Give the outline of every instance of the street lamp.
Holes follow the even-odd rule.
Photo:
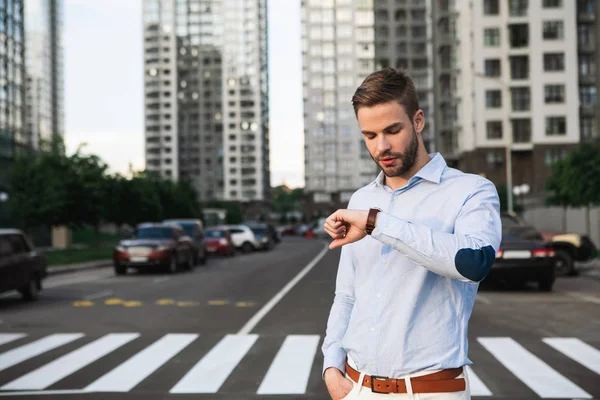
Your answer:
[[[513,187],[512,191],[514,194],[514,195],[518,197],[522,195],[524,196],[528,194],[530,189],[529,185],[527,184],[523,184],[521,185],[520,185]],[[523,207],[524,205],[524,199],[523,202]]]
[[[511,192],[511,188],[513,187],[512,166],[512,145],[513,143],[512,132],[506,136],[507,141],[505,149],[506,184],[507,202],[508,213],[513,213],[514,211],[513,198]],[[475,77],[486,79],[497,82],[502,85],[504,90],[510,92],[508,85],[502,80],[487,76],[482,73],[476,73]],[[502,102],[503,106],[506,103]]]
[[[7,193],[5,192],[0,192],[0,202],[3,203],[7,201],[8,201],[9,197]]]

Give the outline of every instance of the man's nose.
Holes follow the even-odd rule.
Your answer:
[[[382,154],[390,150],[391,146],[385,135],[381,135],[378,137],[377,146],[378,154]]]

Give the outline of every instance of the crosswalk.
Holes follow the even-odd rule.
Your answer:
[[[206,350],[196,351],[206,338],[202,334],[188,333],[169,333],[144,343],[141,333],[110,333],[97,338],[83,333],[58,333],[40,337],[32,337],[25,333],[0,333],[0,396],[18,393],[53,391],[59,393],[134,392],[160,370],[172,368],[176,370],[176,383],[164,388],[164,392],[175,394],[213,394],[219,392],[245,360],[264,350],[265,343],[275,342],[277,347],[265,352],[269,358],[261,369],[249,371],[261,379],[257,387],[246,388],[234,385],[239,392],[261,395],[302,395],[310,391],[309,381],[318,382],[321,374],[320,351],[321,335],[288,335],[281,341],[266,336],[260,346],[257,342],[260,334],[224,335]],[[574,377],[587,374],[593,376],[588,385],[573,382],[573,377],[565,376],[540,357],[539,350],[533,351],[525,344],[509,337],[477,337],[476,342],[480,349],[490,355],[497,366],[506,369],[514,379],[530,389],[532,397],[581,399],[600,397],[600,352],[599,349],[577,338],[539,338],[543,350],[573,361],[573,366],[582,369],[574,372]],[[474,365],[467,367],[472,397],[503,397],[501,386],[493,382],[494,372],[485,371],[490,362],[480,364],[472,357]],[[89,372],[94,366],[98,367],[92,380],[84,382],[78,387],[64,388],[61,382],[84,369]],[[183,354],[189,361],[182,370],[179,361]],[[20,365],[38,365],[24,372]],[[48,353],[58,354],[53,360],[47,360]],[[108,357],[114,366],[101,362]],[[35,364],[36,357],[42,357],[43,362]],[[115,354],[124,356],[116,362]]]

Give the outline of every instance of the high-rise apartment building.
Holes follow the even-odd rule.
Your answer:
[[[384,67],[393,67],[406,69],[414,80],[419,95],[420,107],[424,109],[428,121],[423,136],[431,151],[435,123],[432,114],[433,94],[433,69],[431,37],[432,32],[429,2],[424,0],[397,1],[377,0],[302,0],[302,33],[305,145],[305,171],[306,215],[311,218],[316,212],[324,213],[345,205],[354,191],[375,179],[378,169],[366,149],[351,103],[354,92],[368,74]]]
[[[173,179],[190,179],[198,192],[201,200],[229,200],[238,201],[259,211],[270,198],[267,45],[267,25],[266,0],[143,0],[146,164],[147,169]]]
[[[62,14],[63,4],[62,0],[26,0],[25,5],[26,69],[26,119],[25,130],[28,142],[33,149],[38,149],[40,140],[50,141],[53,135],[64,136],[64,79],[62,35]]]
[[[600,82],[596,69],[600,62],[600,52],[597,45],[600,44],[600,31],[597,23],[600,19],[600,8],[595,0],[577,0],[577,29],[578,55],[578,66],[580,101],[580,132],[582,141],[597,140],[600,136],[598,130],[600,126],[600,105],[597,100],[598,89]]]
[[[576,3],[558,0],[485,0],[474,2],[463,0],[439,0],[434,12],[434,26],[441,30],[450,25],[451,31],[434,32],[437,60],[436,66],[438,123],[438,148],[447,159],[456,163],[462,170],[485,175],[498,185],[506,184],[509,169],[513,185],[529,184],[533,195],[543,193],[543,185],[553,162],[563,156],[580,141],[579,112],[580,91],[578,83]],[[512,164],[512,170],[506,166]]]
[[[25,59],[24,20],[24,0],[0,0],[0,7],[0,188],[6,188],[8,184],[8,174],[10,163],[16,153],[28,150],[28,139],[24,130],[25,114],[24,102],[25,92]]]

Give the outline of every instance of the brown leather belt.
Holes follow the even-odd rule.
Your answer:
[[[460,367],[459,368],[447,369],[431,374],[411,378],[411,384],[413,393],[447,393],[464,391],[466,387],[465,378],[456,379],[462,372],[464,368]],[[393,393],[408,393],[404,379],[398,379],[381,377],[365,375],[361,385],[369,388],[375,393],[382,393],[386,394]],[[361,374],[346,363],[346,373],[353,381],[358,383]]]

